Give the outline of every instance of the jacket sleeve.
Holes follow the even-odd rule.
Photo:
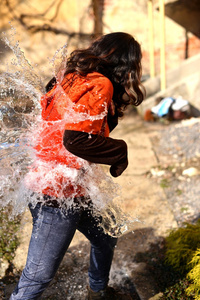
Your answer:
[[[117,177],[121,175],[123,171],[127,168],[128,164],[127,153],[127,144],[123,140],[113,139],[109,137],[103,137],[99,135],[93,134],[89,134],[85,132],[76,131],[70,130],[65,130],[63,139],[63,143],[66,149],[73,154],[81,158],[93,163],[110,165],[110,172],[113,177]]]

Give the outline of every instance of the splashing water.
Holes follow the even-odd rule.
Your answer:
[[[79,188],[83,189],[85,195],[92,200],[98,214],[102,215],[103,221],[102,225],[106,233],[114,236],[118,236],[129,230],[135,220],[128,218],[114,202],[113,200],[118,198],[119,189],[110,176],[106,174],[102,167],[98,165],[90,163],[80,158],[77,161],[81,168],[70,168],[63,164],[36,159],[33,145],[40,139],[41,130],[45,130],[45,123],[41,119],[40,99],[45,90],[42,79],[36,72],[25,56],[19,45],[14,39],[14,28],[12,28],[13,34],[9,40],[4,33],[3,41],[11,49],[15,57],[7,66],[7,70],[0,76],[0,206],[3,207],[9,205],[13,207],[13,215],[20,214],[24,212],[29,202],[35,204],[39,201],[45,201],[40,197],[45,189],[52,188],[57,191],[61,207],[65,209],[73,204],[73,197],[75,197]],[[66,44],[58,50],[51,61],[54,66],[55,74],[58,84],[55,92],[59,92],[67,104],[63,121],[61,120],[52,122],[52,130],[64,132],[64,127],[67,122],[77,122],[85,120],[96,120],[101,119],[106,115],[107,111],[106,104],[102,114],[93,117],[86,113],[75,113],[74,105],[64,92],[59,84],[62,80],[66,63],[67,53]],[[66,197],[66,186],[70,186],[74,187],[70,191],[70,197]],[[65,178],[65,190],[61,187],[60,178]],[[73,155],[69,153],[68,154],[73,163]],[[61,151],[67,151],[64,147]]]

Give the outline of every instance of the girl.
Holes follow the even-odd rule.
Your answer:
[[[30,204],[30,208],[33,218],[33,229],[28,252],[27,262],[15,291],[11,295],[10,300],[19,300],[38,299],[53,278],[72,239],[77,229],[83,233],[89,240],[91,244],[89,275],[89,285],[87,299],[123,299],[123,295],[108,286],[109,275],[114,249],[117,239],[106,234],[99,225],[101,218],[94,215],[94,201],[85,187],[87,180],[87,173],[92,163],[109,165],[111,175],[115,177],[120,176],[128,166],[127,153],[127,144],[122,140],[109,138],[109,133],[116,127],[119,117],[123,117],[123,112],[129,104],[138,105],[143,101],[144,96],[140,86],[141,72],[141,49],[139,44],[131,35],[121,32],[115,32],[101,37],[93,42],[89,48],[72,52],[67,61],[65,72],[62,81],[54,78],[47,84],[46,89],[47,93],[41,98],[42,120],[39,133],[36,138],[35,149],[37,158],[35,167],[30,171],[31,175],[27,181],[31,190],[39,196],[37,205]],[[72,203],[71,207],[64,209],[63,203]]]

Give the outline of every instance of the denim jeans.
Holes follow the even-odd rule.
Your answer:
[[[89,283],[92,290],[97,291],[104,289],[107,285],[109,278],[109,273],[113,256],[114,249],[117,239],[105,234],[99,225],[100,220],[92,215],[92,210],[80,208],[70,209],[64,213],[58,208],[43,206],[42,207],[38,204],[35,208],[30,208],[33,219],[33,227],[26,264],[16,288],[12,294],[9,300],[19,300],[39,299],[41,295],[53,278],[77,229],[84,234],[91,243],[90,264],[88,273],[89,277]]]

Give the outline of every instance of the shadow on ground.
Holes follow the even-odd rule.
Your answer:
[[[174,283],[174,275],[171,269],[164,264],[165,242],[163,237],[155,236],[153,228],[142,228],[124,235],[119,238],[115,253],[110,276],[110,285],[130,295],[134,300],[145,299],[147,300],[159,292],[163,291],[167,287]],[[63,260],[55,277],[48,288],[44,293],[42,299],[47,300],[59,300],[63,299],[74,300],[80,300],[85,299],[88,280],[87,272],[88,268],[90,247],[88,241],[83,241],[77,245],[69,248]],[[7,272],[6,276],[1,280],[1,290],[2,300],[8,300],[19,276],[15,269],[10,268]],[[140,298],[136,292],[139,291]]]

